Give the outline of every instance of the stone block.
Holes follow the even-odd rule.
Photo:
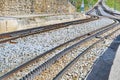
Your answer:
[[[0,20],[0,34],[3,33],[5,33],[7,29],[6,25],[6,21],[4,20]]]
[[[17,30],[18,26],[18,24],[17,20],[6,20],[6,24],[7,32],[9,32]]]

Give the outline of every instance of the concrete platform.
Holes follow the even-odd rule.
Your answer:
[[[42,26],[51,25],[59,23],[67,22],[75,20],[81,20],[79,19],[83,20],[82,19],[90,18],[90,16],[87,16],[83,14],[73,13],[75,14],[46,14],[32,15],[28,15],[14,16],[10,16],[0,17],[0,34],[3,33],[11,32],[25,29],[33,28]]]
[[[117,37],[116,38],[111,44],[107,50],[103,53],[95,63],[93,66],[92,70],[91,71],[86,78],[86,80],[120,80],[120,45],[119,47],[120,41],[119,43],[120,39],[120,35]]]
[[[109,77],[109,80],[120,80],[120,45],[115,56],[115,58],[113,62],[113,65],[112,65]]]

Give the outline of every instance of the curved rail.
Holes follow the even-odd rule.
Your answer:
[[[98,6],[94,7],[97,14],[97,15],[102,16],[102,14],[98,8]]]
[[[117,16],[116,15],[120,16],[120,14],[118,13],[116,13],[110,10],[106,10],[108,9],[104,6],[104,0],[99,0],[94,7],[87,12],[86,13],[87,15],[91,15],[89,14],[93,12],[94,9],[96,13],[96,14],[100,16],[105,16],[103,15],[102,15],[99,9],[98,10],[99,5],[103,10],[104,11],[109,14],[113,16]],[[115,17],[112,18],[111,16],[112,20],[113,18],[116,19]],[[120,21],[119,18],[118,21]],[[106,15],[106,17],[107,17],[107,16]]]
[[[103,2],[101,2],[97,5],[100,5],[104,11],[110,14],[111,15],[115,15],[113,16],[118,15],[120,16],[120,14],[118,13],[116,13],[112,11],[106,9],[106,7],[105,7]]]

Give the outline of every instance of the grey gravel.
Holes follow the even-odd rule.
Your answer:
[[[112,20],[105,18],[101,19],[100,19],[96,21],[89,22],[84,24],[80,24],[59,29],[50,31],[49,32],[45,32],[40,34],[37,34],[14,40],[14,41],[18,43],[14,44],[12,44],[8,42],[6,43],[0,44],[0,65],[1,63],[0,68],[0,75],[2,75],[7,72],[13,69],[21,64],[22,64],[35,57],[38,55],[43,54],[41,53],[45,52],[50,49],[55,47],[56,46],[68,41],[68,40],[72,39],[76,37],[84,34],[94,30],[100,28],[113,22]]]

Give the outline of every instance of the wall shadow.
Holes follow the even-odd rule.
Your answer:
[[[120,43],[117,42],[120,41],[120,35],[116,37],[108,48],[96,61],[93,66],[93,69],[92,70],[88,75],[86,79],[87,80],[108,80],[112,65],[116,55],[116,53]]]

